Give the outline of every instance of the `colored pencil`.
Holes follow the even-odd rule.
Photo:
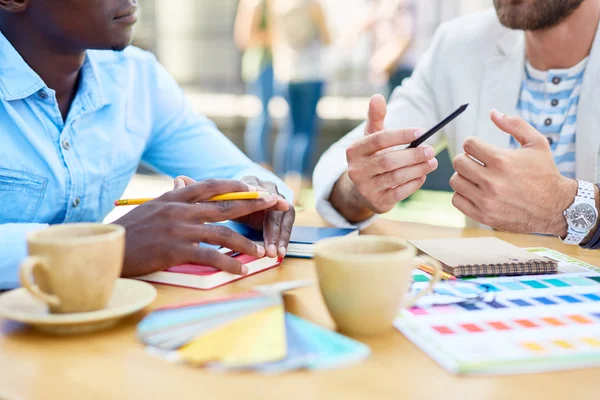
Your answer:
[[[228,193],[215,196],[212,197],[207,200],[212,202],[219,201],[225,201],[248,200],[255,200],[264,198],[273,194],[266,192],[260,192],[242,192]],[[155,199],[151,198],[140,198],[138,199],[126,199],[116,200],[114,203],[115,206],[140,205]]]
[[[419,265],[418,268],[423,271],[429,274],[434,275],[435,275],[435,270],[432,268],[426,265]],[[441,278],[443,280],[455,280],[458,279],[454,276],[448,273],[442,271]]]

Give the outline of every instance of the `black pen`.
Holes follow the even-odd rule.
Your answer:
[[[461,114],[466,110],[469,104],[464,104],[451,114],[428,131],[411,143],[407,148],[415,148],[424,143],[428,139]]]

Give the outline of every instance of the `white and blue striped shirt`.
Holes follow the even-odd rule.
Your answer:
[[[535,70],[527,61],[520,96],[517,107],[521,117],[547,138],[551,146],[556,166],[562,175],[569,178],[575,179],[576,175],[575,157],[576,131],[576,118],[582,80],[588,58],[569,69],[558,69],[546,71]],[[516,149],[519,145],[513,137],[510,144]]]

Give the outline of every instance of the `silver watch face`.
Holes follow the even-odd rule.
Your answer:
[[[567,221],[569,226],[573,229],[580,232],[586,232],[592,229],[596,221],[597,215],[594,207],[589,204],[585,203],[578,203],[569,208],[567,215]]]

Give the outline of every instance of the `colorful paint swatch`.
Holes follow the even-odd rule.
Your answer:
[[[470,324],[461,324],[460,326],[469,332],[475,333],[482,332],[483,332],[483,329],[482,329],[478,326],[474,324]]]
[[[494,329],[502,331],[511,329],[508,325],[502,322],[499,322],[496,321],[492,322],[487,323],[494,328]]]
[[[462,303],[458,303],[458,307],[459,306],[468,311],[474,311],[481,310],[481,308],[472,303],[466,302]]]
[[[595,338],[589,337],[587,337],[582,339],[583,342],[593,347],[600,347],[600,340]]]
[[[517,320],[514,321],[514,322],[519,325],[526,328],[535,328],[539,326],[529,320],[521,319]]]
[[[501,291],[501,289],[495,286],[488,283],[481,285],[485,287],[486,287],[488,292],[497,292]]]
[[[456,333],[446,326],[433,326],[432,328],[442,335],[455,334],[453,333]]]
[[[584,294],[580,295],[592,301],[600,301],[600,296],[595,294]]]
[[[593,316],[599,319],[600,319],[600,313],[592,313]]]
[[[588,279],[584,277],[570,277],[568,278],[563,278],[563,280],[572,284],[572,285],[579,286],[590,286],[598,284],[592,280]]]
[[[499,282],[498,285],[499,285],[506,288],[510,290],[524,290],[527,288],[526,287],[516,282],[508,281],[506,282]]]
[[[506,305],[503,304],[495,300],[485,303],[489,306],[493,308],[498,309],[506,308]]]
[[[558,303],[546,297],[534,297],[533,300],[534,300],[545,305],[553,305]]]
[[[594,322],[589,319],[584,317],[585,316],[577,315],[572,315],[567,317],[569,318],[569,319],[577,323],[582,324],[590,324]]]
[[[529,280],[527,281],[521,281],[521,283],[529,286],[532,288],[537,289],[541,289],[548,288],[548,286],[538,281],[533,280]]]
[[[516,305],[520,307],[523,307],[532,306],[532,304],[521,299],[510,299],[512,300],[507,300],[509,301]]]
[[[458,286],[454,289],[461,293],[467,295],[478,295],[479,293],[479,292],[467,287]]]
[[[571,286],[571,285],[561,280],[557,279],[545,279],[544,282],[546,282],[551,285],[557,287],[567,287]]]
[[[418,274],[419,275],[413,275],[413,278],[414,282],[428,282],[430,280],[427,276]]]
[[[428,314],[426,310],[422,308],[418,307],[414,307],[409,310],[413,315],[426,315]]]
[[[535,342],[524,342],[526,343],[522,343],[522,346],[527,349],[534,352],[544,352],[545,350],[545,348],[539,344]]]
[[[596,276],[589,276],[586,278],[596,281],[598,283],[600,283],[600,277]]]
[[[544,317],[546,318],[541,318],[541,320],[553,326],[564,326],[565,324],[559,320],[555,318],[551,317]]]
[[[566,295],[559,295],[557,297],[569,303],[579,303],[582,301],[572,296]]]
[[[457,309],[452,306],[448,305],[436,305],[432,308],[438,313],[453,313],[457,312]]]
[[[566,349],[571,349],[574,347],[570,343],[564,340],[553,340],[552,343],[559,347]]]

